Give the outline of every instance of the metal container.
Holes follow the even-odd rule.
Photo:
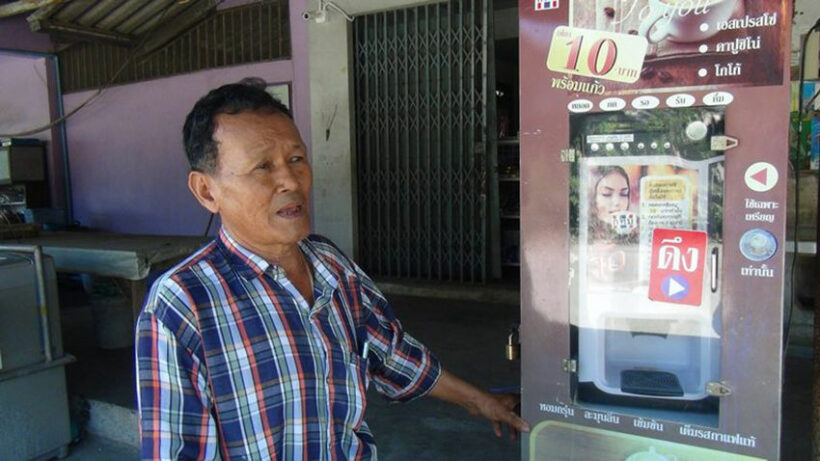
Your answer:
[[[0,459],[11,460],[45,459],[54,456],[65,456],[71,438],[64,366],[74,359],[64,354],[61,339],[55,269],[51,259],[42,255],[37,247],[20,247],[21,252],[0,252],[0,429]]]

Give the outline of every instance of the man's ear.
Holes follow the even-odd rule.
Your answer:
[[[188,187],[197,200],[201,205],[212,213],[219,213],[219,206],[213,195],[213,179],[208,174],[198,171],[191,171],[188,176]]]

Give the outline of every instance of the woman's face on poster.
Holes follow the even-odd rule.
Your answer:
[[[598,182],[595,192],[595,202],[598,219],[608,223],[610,215],[614,213],[627,210],[629,203],[629,187],[626,178],[617,172],[613,171],[606,175]]]

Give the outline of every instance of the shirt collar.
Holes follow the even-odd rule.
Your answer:
[[[276,280],[286,276],[284,272],[279,266],[270,263],[262,257],[243,246],[237,241],[222,227],[219,232],[217,242],[222,249],[230,265],[239,275],[248,280],[258,277],[266,272]],[[332,290],[337,289],[338,281],[330,269],[307,238],[297,243],[311,265],[314,275],[314,282],[321,287],[326,287]]]
[[[279,268],[268,262],[263,258],[244,247],[229,234],[224,228],[220,229],[217,241],[220,246],[223,250],[228,262],[237,273],[244,278],[251,279],[258,277],[273,267]]]
[[[338,279],[334,276],[329,266],[316,249],[310,239],[304,239],[298,243],[300,248],[312,267],[314,283],[319,291],[325,291],[325,288],[332,290],[336,289],[338,285]]]

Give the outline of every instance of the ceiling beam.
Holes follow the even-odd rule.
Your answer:
[[[2,5],[0,5],[0,18],[12,16],[36,10],[40,8],[55,5],[63,2],[67,0],[20,0]]]
[[[41,20],[36,23],[31,22],[30,24],[33,30],[37,30],[45,32],[94,41],[103,41],[123,46],[132,46],[135,42],[135,37],[125,34],[88,27],[83,26],[76,24],[70,24],[47,20]]]

